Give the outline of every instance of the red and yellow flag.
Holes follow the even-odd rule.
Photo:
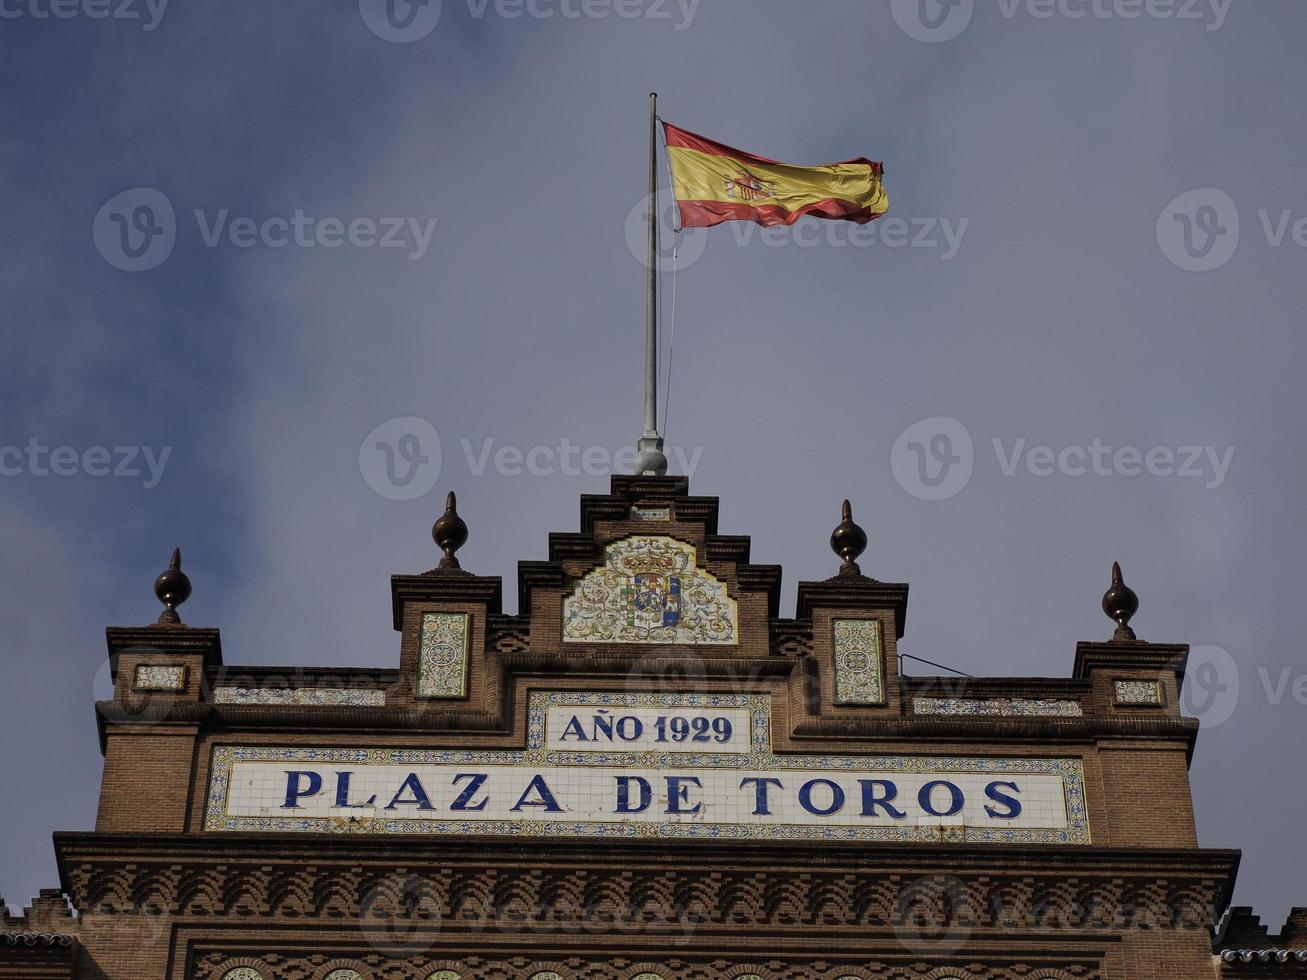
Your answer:
[[[868,223],[888,211],[888,198],[882,183],[883,164],[861,158],[823,166],[805,167],[784,164],[735,149],[664,123],[665,134],[675,195],[683,227],[707,227],[731,220],[748,220],[765,226],[790,225],[804,216]]]

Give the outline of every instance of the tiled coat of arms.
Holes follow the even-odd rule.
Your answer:
[[[636,535],[607,546],[604,566],[587,574],[563,605],[563,638],[565,642],[700,644],[733,644],[737,642],[737,603],[727,595],[726,585],[697,567],[695,548],[666,536]]]

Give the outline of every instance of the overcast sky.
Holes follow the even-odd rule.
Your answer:
[[[867,229],[809,220],[781,235],[733,224],[682,238],[668,436],[674,471],[692,471],[692,492],[721,496],[721,531],[753,534],[753,560],[785,566],[784,612],[792,614],[795,582],[836,571],[826,541],[846,495],[872,539],[863,570],[913,586],[903,650],[977,674],[1069,676],[1076,642],[1111,635],[1098,604],[1115,558],[1141,597],[1140,638],[1195,645],[1196,712],[1206,716],[1191,771],[1202,845],[1245,849],[1237,897],[1277,925],[1292,902],[1307,903],[1300,833],[1307,786],[1297,775],[1307,723],[1303,634],[1306,229],[1305,6],[1298,0],[973,0],[951,8],[908,0],[668,0],[458,0],[386,12],[383,2],[187,4],[78,0],[51,18],[47,0],[0,1],[1,287],[5,356],[0,361],[0,718],[0,891],[14,907],[57,881],[50,831],[92,828],[101,766],[92,701],[106,694],[104,627],[153,621],[152,580],[179,544],[196,589],[183,618],[222,629],[227,663],[394,666],[387,575],[432,567],[431,523],[452,488],[471,529],[464,566],[514,582],[516,560],[545,558],[547,533],[577,528],[578,494],[605,491],[615,452],[639,436],[643,268],[638,260],[649,90],[672,123],[795,164],[866,156],[885,161],[892,217]],[[391,473],[374,448],[394,445]]]

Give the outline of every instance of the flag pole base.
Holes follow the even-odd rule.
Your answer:
[[[668,462],[663,452],[663,439],[656,434],[647,434],[636,443],[638,451],[634,467],[635,475],[644,475],[663,476],[667,474]]]

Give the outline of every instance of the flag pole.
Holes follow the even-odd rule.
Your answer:
[[[635,468],[636,475],[666,475],[668,461],[663,453],[663,441],[657,430],[657,269],[658,247],[657,174],[657,93],[650,93],[648,204],[647,279],[645,334],[644,432],[639,442]]]

